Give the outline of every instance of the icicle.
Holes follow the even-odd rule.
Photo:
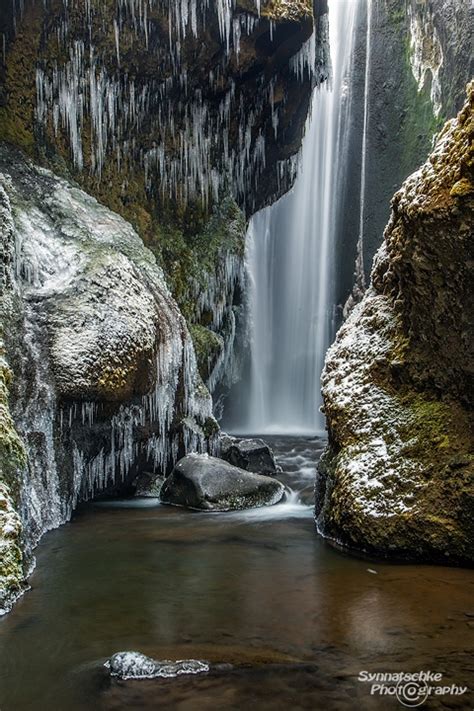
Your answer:
[[[184,204],[192,200],[201,200],[204,206],[218,197],[224,186],[230,185],[237,200],[243,205],[258,185],[258,180],[265,166],[264,141],[255,131],[256,116],[261,116],[270,100],[273,133],[277,137],[279,116],[273,100],[273,86],[269,94],[266,87],[256,94],[254,112],[249,112],[241,105],[242,95],[232,81],[222,100],[217,115],[211,112],[199,91],[190,97],[186,66],[181,66],[181,46],[188,33],[197,34],[210,11],[215,10],[226,56],[215,70],[209,73],[209,87],[215,91],[227,83],[225,67],[232,49],[238,58],[242,33],[252,34],[259,20],[260,5],[256,2],[257,13],[234,11],[235,0],[180,0],[162,4],[168,13],[170,46],[158,54],[170,72],[164,81],[149,80],[144,85],[120,71],[122,32],[132,31],[147,47],[149,28],[149,10],[163,0],[116,0],[116,15],[113,19],[113,31],[117,66],[113,74],[105,65],[89,37],[87,46],[82,40],[71,43],[67,40],[70,6],[78,0],[68,0],[57,26],[59,39],[68,49],[68,60],[61,65],[39,66],[36,75],[36,120],[42,128],[51,127],[55,134],[63,131],[68,138],[74,167],[82,171],[86,162],[92,174],[100,179],[108,160],[114,160],[119,170],[143,170],[147,190],[164,198],[177,199]],[[156,142],[145,149],[138,145],[136,138],[144,121],[149,122]],[[229,138],[236,113],[240,124],[238,145],[230,145]],[[100,16],[100,6],[87,2],[86,7],[87,18]],[[303,74],[308,60],[304,51],[300,60],[294,60],[296,71]],[[91,155],[84,157],[83,134],[91,126],[86,139]],[[185,101],[176,99],[178,86]]]
[[[300,81],[302,81],[306,78],[311,78],[314,74],[316,66],[316,39],[314,31],[310,38],[305,42],[296,55],[293,56],[290,60],[290,68]]]
[[[117,64],[120,68],[120,32],[118,23],[116,19],[114,17],[114,30],[115,44],[116,52]]]

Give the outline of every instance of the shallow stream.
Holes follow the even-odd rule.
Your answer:
[[[315,465],[324,443],[318,439],[274,437],[270,439],[284,473],[280,476],[295,492],[284,505],[238,513],[202,514],[158,505],[156,500],[97,502],[82,506],[69,524],[46,535],[37,550],[37,568],[31,579],[32,589],[0,623],[0,710],[5,711],[68,711],[140,709],[252,709],[403,709],[394,696],[371,696],[369,683],[356,680],[361,670],[384,672],[430,670],[444,674],[443,683],[468,684],[473,679],[474,576],[472,571],[457,568],[376,563],[341,553],[315,534],[311,502]],[[116,651],[135,649],[160,659],[202,658],[225,665],[206,675],[165,680],[127,681],[109,680],[102,662]],[[435,696],[423,708],[472,708],[472,697]]]

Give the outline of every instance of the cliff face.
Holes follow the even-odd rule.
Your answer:
[[[73,177],[84,189],[130,222],[158,258],[179,306],[189,322],[199,352],[212,354],[198,361],[211,389],[219,384],[222,374],[219,364],[230,357],[241,310],[245,216],[284,193],[292,183],[310,97],[310,87],[324,76],[323,58],[317,59],[324,43],[320,20],[315,21],[311,0],[285,2],[216,0],[200,4],[196,0],[106,3],[98,1],[28,0],[10,6],[3,19],[6,47],[0,107],[0,138],[26,150],[35,160],[66,177]],[[199,299],[197,295],[210,283],[219,284],[214,299]],[[316,17],[325,10],[324,2],[316,2]]]
[[[328,353],[323,378],[324,404],[331,442],[320,466],[316,523],[323,534],[344,544],[378,554],[418,557],[428,560],[472,561],[473,557],[474,531],[472,516],[474,500],[474,465],[472,423],[474,354],[473,349],[473,248],[474,158],[472,150],[474,131],[474,84],[469,85],[467,102],[458,117],[446,123],[426,164],[407,179],[392,201],[392,215],[374,264],[370,288],[342,328]]]
[[[388,220],[390,200],[405,178],[427,159],[433,137],[447,119],[455,116],[463,104],[466,84],[474,74],[473,31],[474,9],[469,0],[415,0],[405,3],[394,0],[372,0],[368,18],[365,3],[361,3],[359,26],[357,32],[352,81],[351,132],[349,139],[349,161],[346,180],[338,197],[340,203],[336,256],[337,284],[336,303],[343,307],[354,283],[354,264],[359,287],[367,285],[375,253],[380,246],[383,230]],[[362,186],[362,146],[364,122],[364,99],[367,103],[366,160],[364,182]],[[363,201],[363,213],[361,217],[361,196]]]
[[[5,67],[5,94],[0,125],[2,138],[40,152],[49,160],[58,152],[82,182],[112,201],[111,188],[118,203],[137,201],[143,209],[170,201],[184,211],[189,203],[220,199],[221,190],[229,189],[240,204],[254,210],[289,186],[292,168],[284,163],[298,151],[310,94],[303,90],[297,76],[299,68],[307,83],[313,73],[309,46],[296,56],[313,31],[312,2],[274,3],[234,3],[218,0],[208,5],[189,0],[179,3],[158,1],[113,3],[53,0],[50,5],[30,0],[16,18],[16,31],[8,45]],[[280,176],[274,166],[282,160]]]

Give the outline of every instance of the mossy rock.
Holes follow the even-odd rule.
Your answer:
[[[15,508],[15,504],[18,500],[21,473],[26,465],[26,454],[24,446],[15,428],[8,406],[8,386],[11,381],[12,374],[5,360],[0,355],[0,608],[8,609],[14,600],[23,590],[25,586],[25,575],[23,555],[22,526],[19,516]]]
[[[209,329],[198,324],[193,324],[189,327],[192,338],[196,355],[199,372],[203,380],[207,381],[216,363],[224,348],[224,343],[222,337]]]
[[[335,344],[329,350],[322,379],[324,406],[329,432],[329,447],[320,464],[316,500],[317,524],[323,534],[348,546],[380,556],[462,564],[474,562],[474,468],[472,400],[472,327],[466,314],[472,312],[472,213],[466,181],[471,181],[474,83],[468,89],[468,100],[455,121],[448,122],[440,134],[431,156],[422,168],[407,179],[393,201],[392,217],[386,229],[384,242],[375,259],[370,288],[339,331]]]
[[[312,0],[261,0],[260,12],[261,16],[273,21],[300,21],[305,18],[313,16],[313,4]],[[256,14],[257,10],[256,5],[254,0],[238,0],[237,7],[240,7],[251,13]]]

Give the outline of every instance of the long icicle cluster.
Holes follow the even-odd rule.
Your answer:
[[[261,77],[261,85],[253,100],[252,110],[248,109],[243,94],[228,77],[226,65],[232,55],[238,59],[242,34],[252,34],[260,21],[258,2],[254,14],[235,10],[235,0],[209,0],[198,5],[197,0],[118,0],[113,25],[116,67],[112,67],[94,43],[94,32],[106,19],[96,0],[89,0],[80,12],[85,13],[88,30],[81,39],[72,39],[77,0],[64,0],[64,12],[57,22],[57,40],[67,51],[67,61],[38,63],[36,78],[36,119],[42,129],[67,136],[74,166],[80,171],[86,168],[100,180],[107,161],[114,161],[119,171],[137,170],[144,173],[146,186],[149,192],[161,198],[177,199],[182,203],[197,199],[206,204],[217,197],[224,186],[230,189],[239,203],[251,211],[253,196],[266,163],[267,140],[262,130],[257,129],[258,117],[270,109],[274,138],[278,135],[280,105],[274,102],[274,82]],[[205,24],[207,15],[213,8],[217,13],[220,37],[225,50],[217,67],[208,73],[208,87],[189,89],[188,70],[181,60],[182,45],[189,33],[195,37]],[[132,76],[121,68],[123,49],[122,34],[132,32],[148,49],[153,27],[150,17],[154,7],[168,13],[170,46],[164,46],[154,38],[153,50],[161,70],[156,78]],[[315,60],[315,40],[313,36],[290,62],[290,68],[302,79],[313,75]],[[292,161],[283,161],[277,170],[285,185],[292,184]],[[218,110],[207,101],[209,92],[216,96],[224,92]],[[238,134],[233,130],[236,114],[238,118]],[[282,176],[286,165],[289,175]]]

